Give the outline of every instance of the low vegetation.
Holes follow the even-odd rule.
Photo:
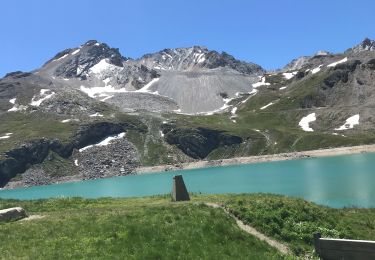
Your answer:
[[[288,197],[273,195],[256,194],[254,195],[241,195],[230,197],[224,201],[225,206],[236,216],[260,231],[280,241],[287,243],[296,255],[311,254],[313,249],[313,243],[312,234],[319,231],[323,237],[356,239],[375,240],[375,209],[359,209],[355,208],[341,209],[334,209],[314,204],[300,199],[296,199]]]
[[[15,206],[22,206],[31,214],[44,215],[43,219],[0,224],[0,251],[5,259],[24,258],[35,259],[39,258],[50,259],[83,258],[106,259],[123,258],[130,259],[264,259],[292,259],[313,254],[312,236],[314,232],[321,232],[323,236],[342,238],[375,240],[375,209],[359,209],[355,208],[335,209],[317,205],[300,199],[267,194],[225,195],[202,195],[192,194],[192,202],[172,203],[169,196],[159,196],[146,198],[120,199],[107,198],[92,200],[73,198],[28,201],[0,200],[0,209]],[[215,209],[205,206],[202,202],[213,202],[221,204],[236,216],[265,234],[288,245],[294,251],[292,256],[283,256],[271,247],[239,229],[232,218],[220,209]]]
[[[238,229],[234,221],[221,210],[191,203],[171,203],[169,197],[157,197],[140,199],[101,199],[97,200],[73,199],[59,199],[39,201],[0,201],[0,208],[16,205],[24,206],[29,214],[36,214],[45,215],[43,219],[29,221],[0,224],[0,238],[2,242],[0,246],[1,256],[5,259],[27,258],[32,259],[177,259],[277,259],[283,258],[276,250],[266,244]]]
[[[52,139],[57,138],[63,142],[68,140],[71,135],[75,132],[78,126],[77,124],[63,123],[51,116],[47,114],[35,113],[28,114],[20,113],[8,113],[0,115],[0,122],[7,122],[4,124],[0,124],[0,133],[12,133],[10,138],[1,140],[0,147],[0,160],[3,152],[8,151],[19,146],[26,141],[43,138],[47,138]]]

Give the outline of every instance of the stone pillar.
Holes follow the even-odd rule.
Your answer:
[[[184,182],[182,175],[177,175],[173,177],[173,181],[172,200],[175,201],[189,201],[190,199],[189,195]]]

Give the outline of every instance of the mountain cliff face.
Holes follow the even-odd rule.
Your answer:
[[[76,179],[88,179],[130,174],[140,165],[170,164],[205,159],[219,159],[232,157],[295,151],[375,142],[375,122],[373,110],[375,106],[375,45],[373,40],[366,40],[342,53],[334,54],[321,51],[312,56],[306,56],[293,60],[281,70],[274,72],[267,72],[258,65],[237,60],[227,53],[220,53],[198,46],[187,48],[166,49],[134,59],[122,57],[119,50],[93,40],[74,48],[64,50],[48,61],[40,68],[31,72],[11,72],[0,80],[0,185],[8,187],[37,185]]]
[[[165,70],[183,71],[205,69],[213,69],[221,67],[226,67],[234,70],[240,73],[250,75],[260,75],[264,73],[264,69],[258,65],[237,60],[232,56],[224,52],[221,54],[215,51],[211,51],[204,47],[198,46],[194,46],[190,48],[165,49],[159,52],[151,54],[147,54],[136,61],[150,69]]]

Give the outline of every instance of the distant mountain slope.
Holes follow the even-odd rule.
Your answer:
[[[167,49],[135,59],[124,58],[118,50],[96,41],[90,41],[76,48],[64,50],[33,72],[13,72],[0,79],[0,185],[26,186],[44,184],[75,179],[88,179],[130,174],[140,165],[174,164],[203,159],[209,160],[243,156],[375,143],[375,57],[374,40],[366,40],[342,53],[334,54],[321,51],[312,56],[304,56],[291,62],[284,68],[274,72],[266,72],[258,65],[237,60],[225,53],[220,53],[201,47]]]
[[[36,73],[42,77],[47,78],[53,82],[61,82],[74,89],[78,89],[99,100],[113,104],[119,104],[118,100],[124,97],[127,102],[122,104],[118,107],[124,111],[142,109],[146,108],[134,105],[140,96],[154,104],[148,108],[153,111],[177,111],[183,113],[195,113],[210,112],[218,110],[226,104],[226,100],[222,98],[223,94],[227,98],[234,98],[237,92],[250,92],[252,88],[251,84],[258,80],[257,76],[262,75],[265,71],[258,65],[237,60],[232,56],[226,53],[220,53],[200,47],[168,49],[152,54],[148,54],[137,60],[133,60],[123,57],[117,49],[111,48],[106,44],[91,40],[77,48],[64,50],[51,59],[40,69]],[[149,93],[150,95],[140,94]]]

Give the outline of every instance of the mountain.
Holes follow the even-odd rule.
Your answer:
[[[312,56],[302,56],[298,58],[294,59],[283,68],[282,71],[294,70],[298,70],[307,65],[308,64],[312,65],[314,64],[318,64],[323,59],[324,61],[325,56],[332,56],[332,54],[326,51],[318,51],[317,53]]]
[[[221,53],[198,46],[187,48],[166,49],[134,59],[123,57],[119,50],[94,40],[58,53],[40,68],[30,72],[11,72],[0,80],[0,186],[12,187],[36,185],[80,179],[90,179],[130,174],[135,172],[138,167],[163,164],[178,165],[183,162],[285,152],[374,143],[375,138],[373,110],[375,106],[375,59],[374,40],[366,40],[342,53],[335,54],[321,51],[311,56],[304,56],[294,60],[277,72],[267,72],[258,65],[238,60],[226,53]]]
[[[257,82],[257,77],[265,72],[259,65],[239,61],[229,54],[210,51],[206,48],[196,46],[189,48],[168,49],[152,54],[148,54],[136,60],[122,57],[118,50],[110,47],[106,44],[91,40],[77,48],[65,50],[59,53],[35,73],[54,82],[60,82],[82,91],[91,97],[119,107],[123,111],[127,112],[139,109],[145,109],[155,111],[171,111],[175,110],[184,113],[201,113],[215,111],[223,107],[226,103],[222,96],[224,92],[226,98],[233,98],[237,92],[250,92],[252,83]]]
[[[368,51],[375,51],[375,41],[367,38],[365,38],[361,43],[346,51],[348,52],[359,53],[359,52]]]

